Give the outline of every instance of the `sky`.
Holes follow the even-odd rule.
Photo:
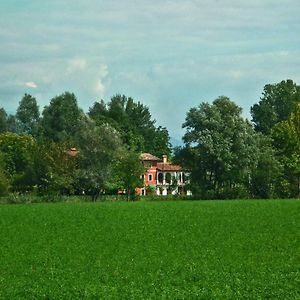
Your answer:
[[[107,103],[114,94],[124,94],[148,106],[156,124],[167,127],[171,136],[180,140],[184,132],[182,125],[189,109],[205,101],[211,102],[219,96],[225,95],[242,107],[244,117],[251,119],[249,111],[251,106],[259,101],[265,84],[276,83],[289,78],[300,84],[300,0],[200,0],[196,1],[138,0],[125,0],[121,1],[109,0],[1,0],[0,5],[0,107],[4,107],[8,113],[14,113],[24,93],[28,93],[36,97],[41,110],[54,97],[66,91],[74,92],[77,97],[79,106],[86,111],[97,101],[104,99]]]

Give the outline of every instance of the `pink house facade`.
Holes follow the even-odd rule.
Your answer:
[[[140,158],[145,167],[146,171],[144,175],[143,174],[144,187],[137,189],[137,193],[140,195],[154,194],[159,195],[174,195],[178,194],[183,195],[191,195],[191,192],[185,188],[187,181],[188,173],[184,171],[180,165],[169,163],[165,154],[162,159],[161,159],[149,153],[143,153]]]

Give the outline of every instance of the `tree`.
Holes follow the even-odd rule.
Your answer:
[[[241,117],[241,108],[239,107],[227,97],[218,97],[212,104],[206,103],[202,103],[198,107],[190,109],[187,115],[186,120],[183,126],[187,131],[183,138],[186,146],[183,150],[183,161],[190,161],[186,167],[191,170],[191,186],[195,193],[198,193],[204,197],[244,197],[249,196],[249,188],[251,177],[251,170],[257,165],[259,149],[256,142],[257,136],[249,122]]]
[[[65,93],[52,99],[50,102],[50,105],[45,107],[42,114],[41,126],[42,134],[43,138],[51,140],[55,142],[62,143],[67,143],[71,145],[69,146],[74,146],[75,137],[81,129],[82,123],[85,118],[83,111],[78,107],[77,100],[73,93],[65,92]]]
[[[9,115],[7,119],[7,131],[15,133],[18,133],[18,127],[16,117],[13,115]]]
[[[0,108],[0,133],[6,132],[8,130],[7,121],[7,114],[4,108]]]
[[[271,132],[272,136],[277,152],[277,154],[284,167],[284,179],[285,185],[289,186],[281,189],[283,192],[282,196],[295,197],[300,197],[300,102],[296,107],[295,111],[291,114],[288,120],[281,122],[274,126]]]
[[[78,167],[76,173],[77,183],[77,187],[86,193],[92,196],[93,200],[96,200],[99,195],[105,192],[106,189],[110,189],[114,185],[113,178],[113,167],[116,160],[118,159],[122,144],[118,132],[106,123],[106,125],[98,126],[91,120],[87,120],[83,125],[83,129],[79,131],[77,136],[78,154]]]
[[[27,185],[29,185],[27,181],[32,182],[34,187],[39,194],[50,194],[71,195],[76,193],[76,187],[75,176],[77,165],[76,157],[70,155],[68,145],[63,143],[57,143],[47,140],[45,141],[39,141],[33,149],[33,160],[29,167],[26,169],[26,173]]]
[[[20,132],[28,134],[35,135],[37,134],[37,128],[39,120],[40,115],[39,110],[36,99],[32,96],[28,94],[25,94],[21,100],[17,109],[16,115],[16,119],[18,122]]]
[[[116,172],[118,179],[118,188],[126,190],[127,201],[135,196],[135,189],[143,186],[143,181],[141,177],[145,172],[145,168],[142,163],[138,154],[134,152],[130,151],[125,151],[122,155],[116,165]]]
[[[257,144],[256,143],[256,148],[260,150],[256,152],[257,158],[257,163],[253,167],[251,173],[251,180],[250,189],[252,197],[257,198],[274,198],[278,197],[279,193],[278,187],[280,184],[280,179],[282,175],[282,165],[276,155],[276,151],[272,146],[272,140],[267,136],[258,133],[255,140]]]
[[[31,165],[33,161],[33,156],[35,144],[34,138],[28,135],[20,135],[13,133],[6,133],[0,134],[0,154],[2,155],[5,173],[6,173],[8,177],[14,191],[23,191],[31,187],[29,187],[23,183],[29,178],[25,175],[27,170]]]
[[[296,106],[300,101],[300,86],[296,85],[292,80],[289,79],[276,84],[269,84],[265,85],[261,99],[258,104],[253,105],[251,108],[252,121],[254,121],[255,129],[265,134],[269,134],[272,128],[279,122],[287,120],[292,112],[294,111]]]
[[[166,128],[159,127],[155,127],[155,122],[152,118],[148,107],[139,102],[135,102],[131,97],[127,97],[123,95],[116,95],[111,98],[110,102],[106,105],[103,100],[94,104],[89,111],[89,116],[95,121],[97,125],[109,124],[119,132],[124,144],[127,146],[128,150],[132,150],[138,152],[149,152],[157,156],[160,156],[164,154],[170,155],[170,145],[168,132]]]

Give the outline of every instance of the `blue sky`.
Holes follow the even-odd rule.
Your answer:
[[[300,0],[260,0],[244,1],[230,0],[168,1],[158,0],[146,1],[87,0],[83,1],[69,0],[2,0],[0,4],[0,103],[8,112],[13,113],[24,93],[30,93],[36,97],[41,108],[48,104],[51,98],[65,91],[71,91],[76,94],[80,106],[86,111],[96,101],[102,99],[108,101],[113,94],[120,93],[132,97],[148,106],[158,125],[166,126],[173,137],[180,139],[184,132],[181,128],[188,110],[204,101],[212,101],[220,95],[228,96],[244,109],[244,116],[249,118],[249,109],[254,103],[258,102],[265,84],[278,82],[289,77],[300,85]]]

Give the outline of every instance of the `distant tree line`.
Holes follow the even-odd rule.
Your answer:
[[[75,95],[68,92],[53,98],[41,113],[35,98],[27,94],[22,98],[14,115],[8,115],[4,108],[0,108],[0,196],[12,193],[30,193],[38,195],[58,194],[63,195],[77,195],[85,193],[95,199],[103,193],[116,193],[121,190],[126,190],[128,197],[134,196],[135,187],[143,185],[139,176],[145,171],[139,160],[139,153],[148,152],[160,157],[164,154],[173,155],[172,159],[189,171],[189,187],[197,198],[204,199],[299,197],[300,193],[300,87],[290,79],[276,84],[267,84],[258,103],[251,107],[251,122],[242,117],[242,109],[227,97],[221,96],[211,103],[203,102],[188,111],[183,126],[186,131],[183,137],[184,146],[171,149],[169,134],[166,128],[157,126],[147,106],[123,95],[114,95],[108,103],[102,100],[94,103],[86,114],[79,106]]]
[[[10,192],[45,194],[53,193],[71,195],[84,193],[96,198],[103,193],[115,193],[120,189],[126,190],[128,195],[134,195],[135,187],[143,185],[139,177],[145,171],[139,160],[139,153],[144,152],[150,152],[158,156],[171,153],[168,131],[164,127],[156,126],[147,106],[119,94],[113,97],[106,105],[103,100],[94,104],[86,114],[78,106],[77,100],[74,94],[67,92],[52,99],[49,105],[44,108],[41,115],[35,98],[27,94],[21,99],[15,115],[8,115],[2,107],[0,113],[0,194],[4,195]]]

